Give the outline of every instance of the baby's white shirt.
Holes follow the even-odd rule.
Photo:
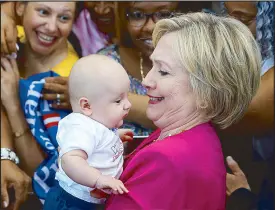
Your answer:
[[[123,167],[123,144],[119,136],[102,124],[80,113],[71,113],[60,121],[58,125],[57,137],[57,141],[60,147],[59,158],[61,158],[67,152],[78,149],[85,151],[88,157],[87,161],[90,166],[95,168],[100,171],[104,175],[109,175],[118,179],[122,173]],[[90,191],[94,189],[89,187],[78,184],[68,177],[62,168],[61,161],[59,161],[59,169],[56,173],[56,178],[63,189],[72,195],[87,202],[96,203],[103,203],[106,199],[97,199],[90,196]],[[77,172],[81,174],[81,169]]]

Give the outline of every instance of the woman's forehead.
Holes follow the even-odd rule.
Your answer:
[[[141,2],[131,2],[129,5],[130,8],[133,8],[143,10],[157,10],[165,8],[173,8],[173,9],[177,7],[178,3],[179,2],[148,2],[145,1]]]
[[[74,12],[76,7],[76,3],[74,2],[67,2],[63,1],[65,2],[29,2],[30,5],[30,3],[33,4],[35,6],[43,6],[48,8],[52,10],[63,11],[70,11]]]

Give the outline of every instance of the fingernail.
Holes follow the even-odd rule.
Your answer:
[[[229,156],[226,158],[228,162],[232,162],[233,160],[234,159],[230,156]]]
[[[8,206],[8,205],[7,201],[4,201],[3,204],[4,208],[7,208]]]
[[[11,55],[12,58],[15,59],[17,58],[17,53],[13,52]]]

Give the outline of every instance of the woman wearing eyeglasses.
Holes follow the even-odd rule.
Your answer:
[[[146,116],[145,112],[148,102],[148,98],[146,95],[146,89],[141,84],[141,82],[152,67],[152,64],[149,58],[153,51],[152,34],[156,22],[161,19],[172,17],[178,6],[178,2],[118,2],[118,16],[116,21],[118,25],[117,34],[120,41],[120,45],[112,45],[101,50],[98,54],[103,54],[111,57],[121,63],[128,72],[131,83],[131,93],[129,97],[133,106],[130,112],[126,118],[126,122],[123,126],[126,128],[130,128],[134,130],[134,134],[140,136],[148,136],[155,127],[152,123]]]

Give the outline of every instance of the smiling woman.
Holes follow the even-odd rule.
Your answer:
[[[258,88],[260,80],[260,70],[261,58],[258,46],[251,32],[240,22],[231,18],[220,17],[204,13],[191,13],[158,21],[152,35],[155,48],[151,56],[153,66],[143,81],[143,86],[147,89],[147,93],[150,97],[149,104],[146,112],[148,117],[159,128],[140,144],[134,152],[125,158],[124,170],[121,176],[121,180],[130,193],[119,195],[111,195],[108,201],[106,210],[126,209],[145,209],[180,210],[184,209],[201,210],[224,210],[226,197],[226,173],[220,141],[212,124],[217,124],[220,128],[225,128],[236,122],[242,117]]]
[[[41,55],[45,55],[54,54],[52,57],[61,53],[63,56],[59,60],[67,54],[67,38],[72,29],[72,25],[75,13],[75,3],[71,3],[67,4],[63,3],[57,3],[53,2],[49,3],[43,2],[37,2],[33,3],[18,3],[16,7],[16,11],[18,16],[22,18],[22,24],[23,24],[26,37],[27,44],[30,48],[34,52]]]
[[[20,160],[20,166],[29,176],[33,176],[35,171],[35,178],[33,181],[33,186],[39,198],[43,199],[47,191],[54,182],[55,164],[57,150],[54,145],[55,139],[55,133],[54,126],[49,129],[47,122],[52,119],[43,121],[42,117],[35,119],[29,120],[31,116],[54,114],[57,123],[61,116],[67,113],[68,106],[67,89],[67,81],[65,77],[68,76],[73,65],[78,59],[77,55],[70,44],[66,41],[68,36],[71,31],[74,18],[76,14],[76,2],[17,2],[14,8],[15,14],[7,16],[4,23],[11,23],[9,27],[12,27],[14,22],[18,23],[22,23],[22,27],[18,27],[19,49],[17,53],[18,69],[15,59],[11,60],[1,57],[1,81],[3,81],[1,88],[1,101],[6,115],[1,115],[1,121],[5,122],[6,129],[1,132],[7,132],[8,136],[2,141],[9,141],[14,148]],[[48,105],[53,102],[52,106],[63,110],[52,110]],[[16,186],[15,192],[19,193],[22,186]],[[40,169],[42,168],[47,168],[47,175]],[[1,23],[1,32],[4,30]],[[48,161],[43,161],[46,156]],[[31,100],[32,106],[28,106]],[[9,22],[11,18],[15,21]],[[7,168],[6,173],[10,172]]]

